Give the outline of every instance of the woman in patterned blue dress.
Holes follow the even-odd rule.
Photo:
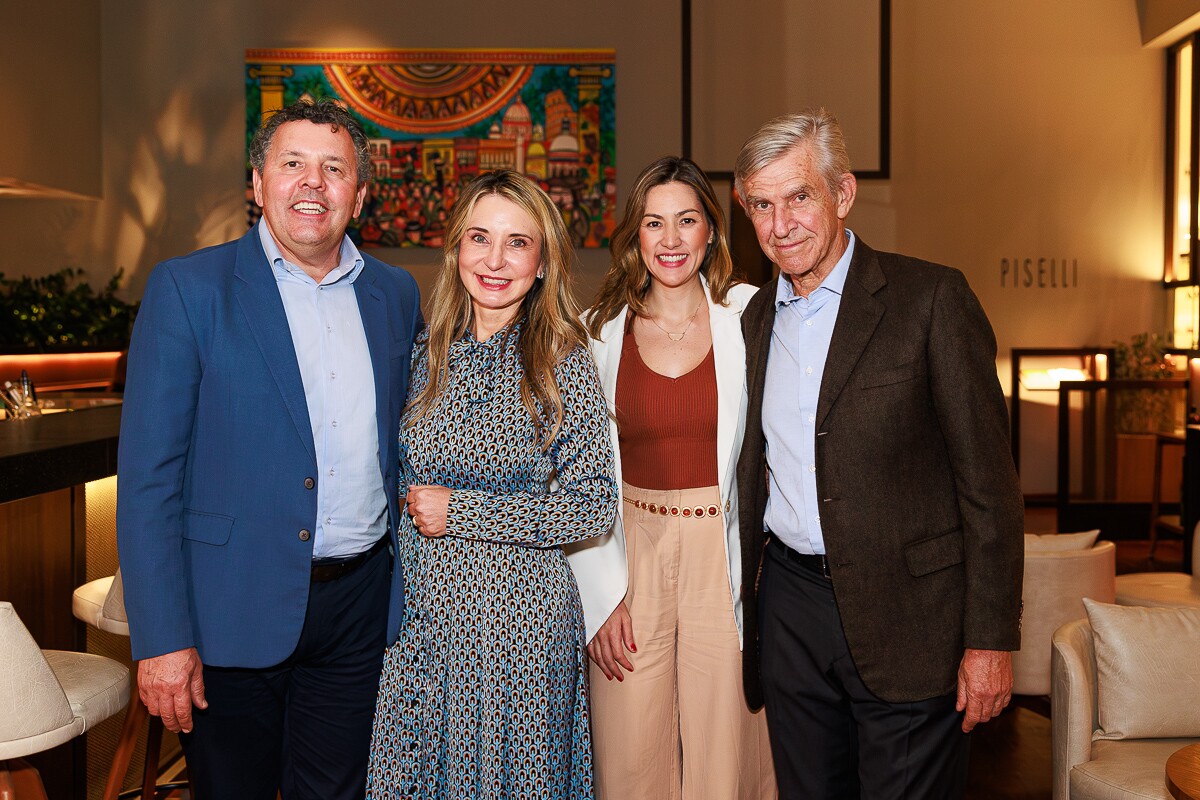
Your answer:
[[[614,518],[617,495],[604,398],[569,289],[570,240],[554,205],[532,181],[505,170],[480,176],[455,202],[427,330],[417,339],[409,398],[400,436],[401,478],[408,513],[399,525],[406,602],[401,636],[386,656],[374,726],[367,796],[371,798],[562,798],[593,798],[584,626],[577,585],[560,545],[605,533]]]

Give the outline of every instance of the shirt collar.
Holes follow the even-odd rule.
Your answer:
[[[299,277],[315,284],[316,282],[299,267],[285,258],[264,220],[260,219],[257,226],[260,241],[277,280],[287,276]],[[343,280],[352,284],[360,274],[364,266],[364,259],[349,237],[344,235],[339,252],[339,265],[324,277],[319,285],[329,285]]]
[[[813,294],[824,289],[840,296],[843,292],[845,283],[855,247],[856,237],[848,227],[845,231],[848,241],[846,248],[830,273]],[[786,305],[798,299],[799,295],[795,294],[792,282],[785,274],[779,273],[775,301],[777,306]]]

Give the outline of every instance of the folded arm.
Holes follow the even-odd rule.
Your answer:
[[[558,486],[547,493],[528,492],[499,493],[477,490],[454,490],[449,494],[447,535],[539,547],[552,547],[602,534],[608,530],[614,518],[618,499],[606,408],[594,361],[584,348],[576,348],[559,366],[556,373],[564,405],[562,427],[548,449]]]

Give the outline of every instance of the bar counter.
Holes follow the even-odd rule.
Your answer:
[[[0,423],[0,504],[77,485],[115,474],[121,407],[119,403],[110,405],[49,414],[25,420],[5,420]]]
[[[121,414],[120,398],[85,394],[72,397],[43,397],[43,406],[49,406],[39,418],[0,421],[0,599],[10,601],[39,646],[45,649],[88,651],[129,663],[128,639],[90,630],[72,615],[73,589],[91,579],[114,573],[116,566],[115,520],[117,447]],[[111,760],[122,717],[119,713],[84,736],[28,759],[41,773],[50,798],[85,799],[90,772],[92,786],[101,786]]]

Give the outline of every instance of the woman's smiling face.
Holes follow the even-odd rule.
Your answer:
[[[459,276],[471,298],[475,318],[493,332],[504,326],[514,318],[521,303],[535,282],[541,262],[542,246],[542,233],[533,218],[517,204],[497,194],[490,194],[482,197],[475,203],[459,246],[458,259]]]

